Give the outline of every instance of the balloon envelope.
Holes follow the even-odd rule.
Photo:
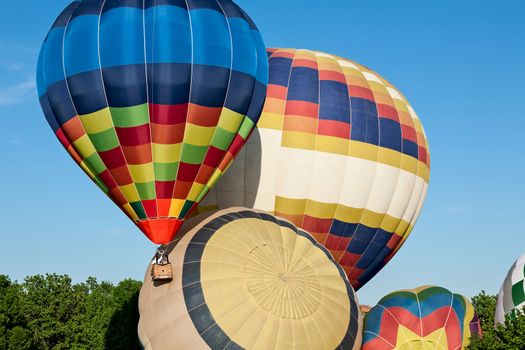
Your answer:
[[[180,239],[168,254],[174,270],[174,280],[168,283],[155,285],[151,280],[149,267],[139,298],[139,336],[144,349],[313,349],[360,349],[361,343],[362,322],[355,294],[343,271],[327,251],[308,234],[290,223],[264,213],[241,208],[235,208],[218,212],[203,220]]]
[[[74,159],[91,178],[139,227],[155,243],[169,243],[190,210],[205,196],[243,145],[259,117],[265,98],[268,68],[265,46],[255,25],[245,12],[229,0],[85,0],[72,2],[56,20],[43,44],[38,61],[37,84],[42,109],[55,134]]]
[[[512,314],[518,310],[522,310],[525,305],[525,287],[524,283],[525,277],[525,254],[520,256],[508,272],[506,277],[500,289],[497,302],[495,317],[495,322],[504,324],[506,315]]]
[[[467,298],[440,287],[426,286],[410,290],[403,290],[391,293],[385,297],[365,316],[364,327],[363,345],[362,350],[412,349],[433,350],[460,350],[468,345],[473,334],[481,335],[481,329],[477,315]]]
[[[315,51],[287,49],[269,49],[270,75],[266,103],[254,134],[226,175],[202,203],[200,210],[241,206],[264,210],[285,218],[307,231],[330,250],[336,260],[342,265],[354,288],[358,289],[377,273],[392,257],[405,241],[417,220],[426,195],[430,165],[427,140],[420,121],[411,106],[399,91],[376,73],[354,62],[335,56]]]

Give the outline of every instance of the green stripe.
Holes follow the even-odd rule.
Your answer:
[[[120,144],[114,129],[110,129],[94,134],[90,134],[89,136],[95,148],[98,152],[102,152],[111,150],[115,148],[119,147]]]
[[[249,118],[245,118],[238,132],[239,135],[245,140],[246,140],[248,136],[254,127],[254,123]]]
[[[142,104],[137,106],[118,108],[114,107],[110,107],[110,110],[115,127],[131,127],[143,125],[149,123],[149,112],[147,104]]]
[[[140,197],[143,200],[152,200],[156,198],[155,187],[155,186],[154,182],[150,182],[146,183],[137,183],[135,184]]]
[[[523,280],[522,280],[512,286],[512,295],[513,303],[516,307],[517,306],[523,302],[525,301],[524,282]]]
[[[130,204],[134,211],[141,220],[146,219],[147,219],[147,216],[145,212],[141,202],[131,202]]]
[[[230,146],[235,135],[235,134],[227,131],[219,127],[217,127],[215,131],[215,133],[211,142],[211,145],[221,150],[226,151],[229,147]]]
[[[99,174],[106,170],[107,169],[100,157],[97,153],[95,153],[85,159],[85,161],[92,169],[95,173],[95,174]]]
[[[190,164],[201,164],[204,160],[206,154],[209,147],[207,146],[196,146],[189,144],[184,143],[182,150],[181,161]]]
[[[174,163],[154,163],[155,179],[158,181],[172,181],[176,180],[176,177],[179,164],[178,162]]]

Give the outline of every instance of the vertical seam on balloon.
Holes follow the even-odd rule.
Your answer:
[[[377,179],[377,168],[379,160],[379,153],[381,142],[381,130],[379,114],[377,108],[377,103],[375,95],[373,90],[369,83],[369,80],[364,76],[363,72],[360,68],[359,71],[365,80],[372,94],[374,101],[372,102],[375,106],[377,118],[378,126],[378,145],[376,149],[377,154],[376,159],[374,163],[374,173],[371,179],[371,184],[366,201],[364,205],[363,211],[360,216],[354,234],[357,232],[360,226],[367,226],[362,224],[363,216],[364,216],[370,201],[370,196],[373,190],[374,185]],[[349,275],[355,268],[356,270],[357,266],[370,246],[377,231],[377,229],[370,241],[369,240],[364,250],[361,254],[353,266],[349,270]],[[369,109],[366,105],[365,112],[365,130],[366,128],[365,139],[369,138],[368,137],[368,127]],[[363,269],[363,271],[358,278],[357,276],[356,282],[360,283],[360,277],[366,273],[368,269]],[[351,246],[351,240],[347,247],[347,249]]]
[[[415,291],[413,292],[416,298],[417,302],[419,315],[420,331],[420,338],[422,341],[423,335],[423,326],[422,317],[421,304],[419,298],[419,294],[418,296],[419,291]]]
[[[418,207],[421,211],[423,203],[426,197],[426,190],[425,186],[429,186],[423,178],[423,187],[421,193],[419,193],[419,198],[417,201],[416,207],[410,221],[407,221],[409,225],[406,232],[404,233],[399,242],[393,249],[392,252],[395,254],[403,245],[410,234],[419,216],[418,211]],[[414,189],[417,188],[418,175],[421,161],[417,158],[415,159],[417,160],[416,165],[415,178],[412,187],[412,192],[414,196]],[[409,108],[413,109],[406,99],[402,102],[407,106],[407,108],[415,131],[415,126],[413,121],[414,117],[410,114],[410,110]],[[405,157],[409,156],[404,154],[404,141],[401,145],[402,149],[402,158],[404,163]],[[404,212],[406,215],[406,211],[410,205],[412,199],[412,195],[405,208]],[[396,230],[397,230],[404,220],[404,216],[403,214],[401,220]],[[394,256],[389,254],[389,257],[391,258]]]
[[[450,292],[451,296],[451,299],[448,312],[447,317],[444,323],[437,341],[439,344],[439,341],[441,338],[445,330],[450,318],[451,313],[452,313],[455,295],[454,293]],[[462,336],[460,342],[462,342],[463,341]],[[463,327],[463,324],[460,325]],[[458,321],[460,321],[459,318]]]
[[[186,123],[188,119],[190,113],[192,93],[193,82],[194,50],[194,38],[193,27],[190,8],[189,3],[192,0],[184,0],[186,4],[186,9],[187,11],[190,30],[191,48],[190,76],[190,85],[188,95],[188,101],[186,113],[186,117],[183,124],[184,128],[178,160],[179,160],[179,164],[176,171],[173,189],[171,197],[170,208],[168,215],[172,217],[171,209],[173,205],[173,201],[178,182],[178,176],[181,166],[182,162],[182,158],[184,147],[184,142],[186,131]],[[179,212],[176,217],[179,218],[181,212]]]
[[[402,327],[401,329],[401,323],[395,315],[386,307],[382,304],[381,303],[383,300],[384,299],[388,297],[389,296],[387,296],[380,301],[376,307],[378,307],[382,308],[386,312],[397,322],[398,328],[398,333],[399,331],[400,328],[402,332],[405,339],[408,339]],[[393,346],[395,349],[395,345],[391,344],[389,341],[382,337],[380,338],[384,339],[389,344]]]
[[[321,99],[321,82],[319,68],[319,62],[315,52],[308,50],[304,50],[313,55],[315,59],[316,68],[317,76],[317,81],[318,95],[317,106],[316,131],[313,135],[315,139],[314,144],[314,148],[312,154],[312,158],[314,159],[319,156],[317,148],[318,148],[319,132],[320,117]],[[312,189],[312,184],[315,172],[315,167],[311,167],[310,175],[308,183],[309,183],[304,212],[300,227],[304,227],[305,219],[308,212],[308,206],[309,202],[313,202],[313,199],[311,199]],[[317,236],[320,232],[316,232]],[[324,242],[319,242],[324,244],[326,241]],[[315,160],[313,163],[316,164]]]
[[[281,138],[279,147],[276,158],[277,170],[274,175],[274,187],[275,191],[274,200],[274,214],[278,214],[276,212],[277,197],[280,196],[278,184],[279,182],[279,166],[281,162],[281,154],[284,152],[280,151],[285,148],[283,144],[283,140],[285,135],[285,131],[284,129],[286,117],[286,111],[288,102],[288,98],[290,94],[290,88],[291,78],[293,70],[293,64],[298,50],[293,49],[292,58],[291,57],[290,68],[288,74],[288,80],[286,88],[287,90],[286,95],[284,101],[284,108],[282,112],[282,123],[280,129],[281,134]],[[277,49],[276,51],[272,53],[271,57],[275,54],[281,50]],[[269,64],[269,72],[270,70],[270,62]],[[285,210],[283,214],[287,214]],[[304,209],[303,211],[303,218],[304,216]],[[261,152],[262,155],[262,149]]]
[[[153,173],[153,186],[155,205],[155,212],[157,219],[159,216],[159,210],[157,197],[156,182],[153,141],[152,124],[150,109],[149,77],[148,72],[147,45],[146,32],[146,0],[143,0],[143,29],[144,51],[144,68],[145,76],[146,98],[146,104],[149,122],[148,126],[150,138],[150,146],[151,166]],[[154,53],[155,30],[156,0],[153,0],[153,21],[152,28],[153,26],[152,45],[152,66],[153,68],[154,61],[153,57]],[[153,79],[154,77],[152,76],[152,88],[154,90]],[[154,70],[152,68],[152,75]]]
[[[393,200],[397,191],[399,184],[403,161],[404,158],[401,152],[399,164],[397,167],[391,167],[396,169],[397,177],[395,181],[395,187],[389,200],[390,203],[383,216],[383,218],[372,238],[371,243],[374,239],[378,234],[380,229],[381,230],[387,231],[382,228],[383,224],[389,215],[388,213],[392,206]],[[365,274],[372,272],[377,267],[384,263],[379,270],[377,270],[373,276],[368,276],[368,280],[369,280],[382,269],[385,265],[384,260],[374,263],[375,258],[368,265],[363,274],[367,277]],[[396,111],[397,116],[399,117],[393,98],[387,88],[387,86],[384,81],[380,78],[391,100]],[[403,137],[401,124],[399,121],[399,125],[401,133],[401,146],[403,143]],[[381,119],[378,111],[378,125],[380,125]],[[397,233],[395,229],[391,234],[390,238]],[[388,244],[388,240],[385,245],[380,249],[383,250]],[[402,215],[399,222],[402,223]],[[367,282],[367,281],[362,281],[363,284]],[[384,147],[380,146],[379,150]],[[379,134],[381,137],[381,134],[379,129]]]
[[[344,190],[347,180],[350,180],[347,175],[350,164],[351,157],[349,156],[350,152],[349,152],[351,145],[352,119],[352,107],[351,96],[348,84],[348,80],[344,70],[341,64],[339,59],[334,59],[334,60],[342,71],[342,74],[345,80],[345,84],[348,97],[349,118],[350,128],[348,138],[348,145],[347,150],[346,163],[343,175],[344,175],[343,179],[342,188]],[[328,231],[328,235],[330,235],[335,221],[336,220],[337,206],[345,206],[342,204],[343,198],[343,192],[342,190],[340,195],[339,200],[336,204],[336,208],[334,213],[334,217]],[[337,246],[338,249],[341,241],[342,241],[350,223],[345,223],[346,225],[343,234],[339,239]],[[345,248],[340,259],[341,260],[344,256],[347,248]],[[356,290],[358,289],[356,285]],[[349,241],[350,243],[351,237]]]
[[[227,89],[224,98],[223,105],[221,109],[221,115],[224,110],[230,89],[231,80],[233,68],[234,53],[233,40],[232,34],[228,18],[223,8],[220,4],[218,0],[216,0],[217,5],[220,7],[227,25],[230,38],[231,58],[230,62],[230,66]],[[214,138],[217,133],[218,127],[221,117],[220,115],[212,135],[206,152],[203,160],[200,166],[195,179],[192,185],[192,187],[197,183],[197,179],[203,168],[204,162],[206,158],[209,153],[212,146],[212,142]],[[196,201],[206,190],[206,186],[208,186],[210,180],[213,175],[213,172],[203,185],[205,185],[196,197]],[[223,158],[228,154],[228,150],[225,150],[224,154],[219,163],[219,165]]]
[[[72,105],[75,111],[76,115],[85,134],[87,136],[97,155],[100,158],[100,156],[97,151],[92,142],[91,138],[87,132],[81,119],[74,101],[72,97],[67,77],[65,66],[65,43],[66,33],[73,15],[74,11],[73,11],[66,24],[64,28],[64,32],[62,42],[62,68],[64,76],[64,80],[69,97]],[[108,193],[104,193],[112,200],[113,200],[110,195],[110,190],[106,183],[103,184],[108,188]],[[115,180],[112,175],[108,168],[108,173],[115,182]],[[98,178],[98,174],[92,169],[93,174]],[[84,162],[90,169],[92,167],[88,163]],[[124,196],[119,187],[118,191]],[[119,209],[123,210],[123,208],[118,204]],[[106,164],[101,160],[107,168]],[[125,211],[123,212],[128,215]],[[77,6],[75,10],[79,7]],[[74,147],[72,143],[70,144]]]
[[[119,142],[119,146],[118,147],[126,163],[126,167],[131,179],[132,179],[132,184],[137,194],[139,199],[139,203],[143,210],[145,215],[148,216],[142,203],[142,199],[139,192],[136,184],[132,174],[127,160],[121,145],[113,120],[113,118],[105,86],[103,70],[101,59],[100,40],[100,30],[102,17],[104,8],[107,4],[107,0],[103,0],[103,3],[101,7],[98,23],[98,31],[97,44],[99,64],[99,68],[101,79],[102,89],[104,93],[106,104],[108,108],[108,112],[111,118],[111,123],[116,137]],[[148,219],[141,219],[135,210],[131,205],[131,203],[127,197],[123,194],[127,201],[129,205],[137,217],[138,219],[135,223],[146,220]]]

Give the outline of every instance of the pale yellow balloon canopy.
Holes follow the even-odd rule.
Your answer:
[[[155,285],[148,269],[140,296],[139,307],[140,312],[139,337],[145,349],[336,349],[360,349],[362,322],[355,294],[341,267],[337,265],[328,251],[317,243],[310,235],[286,221],[265,213],[241,208],[235,208],[217,212],[205,219],[197,218],[192,221],[201,223],[192,228],[190,222],[183,237],[171,246],[169,256],[174,272],[174,279],[168,283]]]

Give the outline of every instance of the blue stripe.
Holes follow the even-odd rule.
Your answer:
[[[68,78],[68,84],[72,99],[79,115],[86,115],[100,110],[107,107],[105,92],[100,70],[93,71],[82,73]]]
[[[377,230],[377,228],[371,228],[364,225],[359,225],[355,233],[354,234],[349,246],[347,250],[354,254],[363,254],[373,237]]]
[[[200,65],[193,65],[193,72],[191,94],[191,102],[201,106],[212,107],[223,107],[229,82],[230,70],[212,66]]]
[[[419,149],[417,144],[409,140],[405,139],[403,139],[403,153],[407,155],[411,156],[417,159],[418,159],[418,149]]]
[[[71,119],[76,116],[76,112],[75,108],[72,103],[66,83],[64,80],[63,80],[48,87],[47,95],[54,114],[59,125],[62,125]]]
[[[334,219],[331,226],[330,231],[331,234],[341,237],[347,237],[345,238],[351,237],[353,236],[359,224],[355,223],[348,223]]]
[[[39,99],[42,110],[48,123],[54,132],[56,133],[60,126],[57,121],[52,108],[49,101],[48,97],[45,93]]]
[[[213,10],[222,14],[222,12],[221,8],[217,3],[217,1],[213,0],[188,0],[188,8],[193,11],[196,10],[202,9]]]
[[[43,48],[43,69],[45,76],[46,88],[53,84],[64,79],[64,73],[62,61],[62,45],[65,27],[60,27],[51,30],[49,33]]]
[[[213,10],[206,9],[190,10],[191,24],[193,32],[194,52],[193,61],[195,64],[215,66],[230,69],[232,57],[231,39],[226,19],[223,14]]]
[[[319,119],[339,121],[350,124],[350,106],[348,88],[346,85],[339,82],[327,80],[320,80],[320,104]]]
[[[154,6],[176,6],[184,9],[187,10],[186,1],[184,0],[146,0],[145,3],[145,8],[148,9]]]
[[[396,295],[395,293],[388,296],[382,299],[379,303],[386,308],[395,307],[401,307],[408,311],[417,317],[420,317],[419,306],[415,298],[415,294],[408,292],[414,296],[410,298],[404,296]]]
[[[64,47],[64,65],[68,77],[81,73],[100,69],[98,50],[98,31],[99,15],[85,15],[76,18],[71,21],[66,32]]]
[[[250,106],[250,103],[253,97],[254,90],[255,84],[255,80],[252,76],[234,71],[232,71],[231,74],[230,83],[227,97],[226,98],[225,107],[243,115],[246,115]]]
[[[86,15],[94,15],[99,16],[101,12],[102,6],[105,2],[102,0],[83,0],[75,10],[72,16],[72,20],[78,17]]]
[[[314,103],[318,103],[319,99],[319,76],[317,70],[305,67],[293,67],[291,74],[287,99],[293,101],[304,101]]]
[[[252,36],[256,46],[257,51],[258,63],[257,72],[256,77],[257,81],[264,85],[268,85],[269,73],[269,63],[267,58],[266,49],[262,36],[258,30],[252,30]]]
[[[238,18],[231,18],[229,22],[233,45],[233,70],[247,74],[252,76],[256,76],[258,67],[257,54],[257,48],[254,42],[251,31],[246,21]]]
[[[401,127],[399,123],[393,120],[386,118],[379,118],[380,124],[380,146],[401,152],[402,150],[402,138]]]
[[[148,102],[146,84],[146,74],[144,65],[125,65],[127,66],[122,66],[106,68],[103,69],[103,74],[105,90],[109,106],[112,107],[126,107],[140,105]]]
[[[103,13],[116,9],[131,8],[143,9],[143,0],[110,0],[106,1],[104,6]]]
[[[191,64],[152,64],[148,65],[149,101],[156,104],[165,104],[169,105],[180,104],[184,104],[189,102],[189,97],[191,78],[191,72],[192,68]]]
[[[44,53],[44,45],[40,50],[37,62],[36,79],[37,89],[38,95],[39,97],[43,96],[46,92],[46,87],[44,76],[44,69],[43,65]]]
[[[100,27],[100,55],[102,67],[106,68],[124,65],[141,64],[145,64],[143,25],[143,10],[129,7],[120,7],[104,13],[101,18]]]
[[[258,81],[256,81],[255,87],[253,92],[252,101],[246,115],[255,125],[260,118],[264,105],[265,100],[266,98],[267,86]]]
[[[271,68],[269,71],[269,84],[282,86],[284,87],[288,87],[290,75],[292,64],[292,60],[287,58],[277,57],[271,57],[269,60],[269,64]]]
[[[145,21],[147,30],[146,41],[147,63],[191,63],[192,55],[192,44],[188,11],[182,8],[174,6],[157,6],[146,10]]]

